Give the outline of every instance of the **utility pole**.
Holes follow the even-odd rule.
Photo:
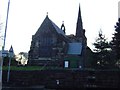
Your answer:
[[[8,7],[7,7],[6,25],[5,25],[4,42],[3,41],[2,52],[4,51],[5,48],[5,41],[6,41],[7,23],[8,23],[9,6],[10,6],[10,0],[8,1]],[[2,65],[3,65],[3,56],[1,55],[1,58],[0,58],[0,89],[2,89]],[[2,54],[2,53],[1,54]]]
[[[6,21],[5,31],[4,36],[3,49],[3,51],[5,47],[6,35],[7,30],[8,18],[9,12],[10,0],[8,2],[7,14]]]

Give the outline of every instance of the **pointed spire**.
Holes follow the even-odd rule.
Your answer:
[[[80,3],[79,5],[78,17],[77,21],[76,32],[76,37],[82,37],[83,31],[82,19],[81,14]]]
[[[82,18],[81,13],[80,4],[79,2],[79,7],[78,16],[77,23],[80,23],[81,25],[81,27],[83,27],[82,24]]]

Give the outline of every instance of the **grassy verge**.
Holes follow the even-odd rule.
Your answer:
[[[41,66],[12,66],[11,65],[10,70],[19,70],[17,71],[21,70],[26,71],[39,70],[80,70],[79,68],[64,68],[60,67],[62,68],[58,67],[48,66],[47,67]],[[87,68],[85,69],[80,69],[82,70],[89,71],[120,71],[120,69],[97,69]],[[2,70],[8,70],[8,66],[3,66]]]
[[[20,67],[16,66],[12,66],[11,65],[10,70],[40,70],[41,68],[42,67],[34,66],[18,66]],[[8,70],[8,66],[3,66],[3,70]]]
[[[20,67],[16,66],[12,66],[11,65],[10,70],[41,70],[54,69],[54,70],[58,69],[62,69],[63,68],[54,67],[50,67],[38,66],[18,66]],[[8,66],[3,66],[2,70],[3,69],[4,70],[8,70]]]

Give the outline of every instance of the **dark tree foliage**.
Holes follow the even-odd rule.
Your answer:
[[[104,36],[101,30],[100,29],[98,36],[98,37],[95,42],[95,43],[92,44],[96,47],[95,48],[94,51],[97,52],[101,52],[107,50],[109,47],[109,45],[105,37],[105,34]]]
[[[96,60],[96,66],[98,66],[100,68],[108,68],[110,64],[110,55],[109,44],[105,37],[105,34],[104,36],[102,32],[100,29],[98,36],[98,37],[95,42],[95,43],[92,44],[95,46],[94,52],[95,50],[95,60],[96,58],[95,62]]]
[[[7,56],[3,58],[3,66],[8,66],[10,58]],[[11,59],[11,66],[17,66],[17,62],[14,57],[12,58]]]
[[[111,48],[114,56],[113,56],[116,61],[116,62],[120,60],[120,19],[119,17],[117,24],[116,22],[115,30],[114,34],[112,35],[114,35],[111,42]]]

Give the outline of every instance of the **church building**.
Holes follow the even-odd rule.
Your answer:
[[[83,25],[82,20],[80,6],[79,7],[78,16],[77,20],[76,29],[76,33],[75,35],[71,34],[72,35],[66,35],[66,31],[65,27],[64,22],[62,24],[60,28],[46,15],[45,19],[44,20],[41,25],[37,31],[32,37],[32,39],[29,53],[28,62],[29,65],[39,65],[44,66],[42,65],[55,66],[69,68],[83,68],[85,63],[86,55],[87,39],[85,35],[85,29],[83,29]]]

